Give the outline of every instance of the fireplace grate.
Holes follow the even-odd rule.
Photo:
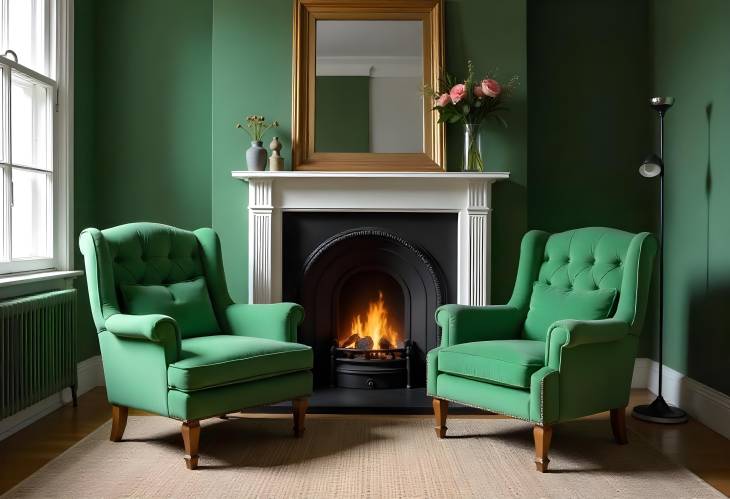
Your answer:
[[[331,383],[333,387],[361,389],[372,389],[411,388],[411,344],[407,341],[402,348],[397,348],[377,350],[366,350],[351,348],[342,348],[334,344],[331,349]]]

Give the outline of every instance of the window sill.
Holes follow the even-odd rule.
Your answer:
[[[83,275],[83,271],[77,270],[61,271],[53,270],[51,271],[34,272],[21,274],[8,275],[0,277],[0,288],[33,283],[63,279],[72,279]]]

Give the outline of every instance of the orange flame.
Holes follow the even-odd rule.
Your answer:
[[[352,318],[350,334],[356,334],[361,338],[370,337],[373,341],[373,350],[381,350],[381,342],[387,344],[386,348],[396,348],[400,340],[400,332],[389,322],[389,313],[385,303],[382,291],[378,291],[378,301],[369,302],[368,311],[364,323],[359,313]],[[355,348],[354,342],[351,348]]]

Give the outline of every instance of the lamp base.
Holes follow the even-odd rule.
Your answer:
[[[632,412],[632,416],[637,419],[649,422],[664,424],[680,424],[688,421],[688,416],[686,412],[678,408],[668,405],[660,394],[651,404],[635,406]]]

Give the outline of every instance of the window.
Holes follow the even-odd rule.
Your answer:
[[[68,179],[64,178],[70,145],[60,143],[59,136],[67,141],[69,121],[59,118],[59,98],[62,86],[66,86],[68,69],[61,66],[69,59],[57,49],[69,50],[68,37],[58,38],[70,12],[58,12],[59,5],[68,11],[70,0],[0,0],[0,174],[0,222],[2,237],[0,252],[0,273],[18,272],[63,267],[69,252],[58,245],[60,239],[67,240],[68,220],[59,216],[68,210],[61,206],[67,199],[67,192],[59,193],[58,184],[69,187]],[[70,89],[64,88],[65,104],[69,103]]]

